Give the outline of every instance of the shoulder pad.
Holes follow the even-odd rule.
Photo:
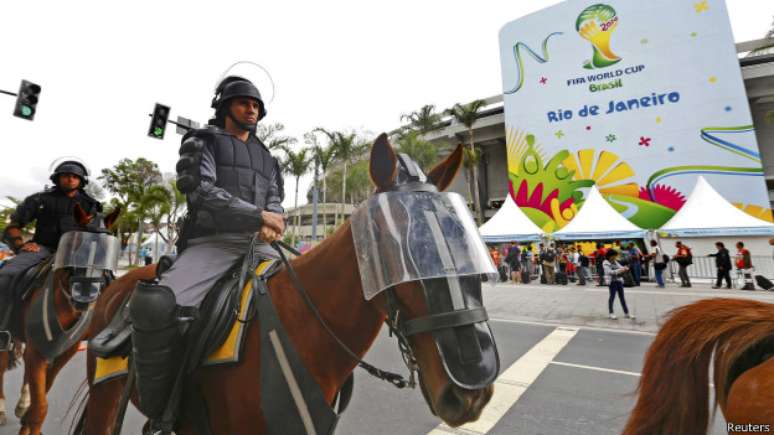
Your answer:
[[[253,134],[252,137],[259,145],[261,147],[268,152],[270,152],[270,151],[266,145],[262,142],[260,138]]]
[[[97,200],[90,196],[85,190],[81,189],[80,190],[80,195],[82,195],[91,205],[96,207],[98,212],[102,212],[102,204]]]

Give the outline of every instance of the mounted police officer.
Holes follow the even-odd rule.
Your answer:
[[[10,344],[9,327],[17,297],[13,291],[13,284],[20,275],[30,268],[36,266],[52,254],[56,249],[60,239],[66,232],[79,229],[74,217],[73,209],[77,203],[90,215],[102,211],[102,206],[98,201],[90,197],[83,189],[88,183],[89,174],[85,164],[77,159],[62,160],[56,165],[49,179],[54,183],[54,187],[27,197],[17,208],[3,234],[3,240],[18,254],[0,269],[0,349],[7,349]],[[36,224],[32,240],[25,243],[22,238],[22,229],[34,220]]]
[[[281,238],[284,228],[282,201],[284,197],[283,179],[278,162],[254,133],[257,124],[266,114],[264,103],[258,90],[249,80],[231,75],[221,82],[212,103],[215,115],[206,128],[189,131],[183,139],[180,151],[177,186],[186,195],[188,210],[180,240],[180,255],[171,267],[162,274],[157,284],[147,282],[139,283],[130,302],[130,316],[132,323],[133,358],[136,369],[140,408],[151,420],[150,433],[164,433],[171,430],[172,422],[160,421],[169,396],[182,354],[184,322],[198,315],[197,308],[213,285],[245,255],[253,235],[257,232],[262,241],[255,254],[262,258],[275,257],[275,253],[268,243]]]

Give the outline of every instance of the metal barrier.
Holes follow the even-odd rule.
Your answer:
[[[717,270],[714,257],[698,256],[693,256],[692,260],[692,264],[688,266],[687,270],[689,278],[693,279],[710,280],[714,281],[717,277]],[[753,275],[761,275],[765,277],[774,277],[774,258],[766,256],[751,256],[751,259],[753,267],[752,271]],[[671,260],[664,274],[665,281],[674,282],[679,280],[678,272],[680,266],[673,260]],[[733,268],[730,273],[734,287],[740,286],[738,281],[742,280],[741,273],[734,265],[735,259],[733,255],[731,257]],[[650,275],[653,276],[652,261],[649,269]]]

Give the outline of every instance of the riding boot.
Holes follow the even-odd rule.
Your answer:
[[[139,397],[139,408],[151,421],[150,427],[155,431],[160,428],[156,424],[164,412],[177,374],[180,368],[183,344],[179,314],[179,307],[176,303],[175,295],[169,287],[157,285],[151,282],[139,282],[130,300],[129,314],[132,325],[132,358],[136,370],[137,390]],[[164,428],[161,433],[172,429]]]

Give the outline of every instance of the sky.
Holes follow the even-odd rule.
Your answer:
[[[13,118],[14,97],[0,95],[0,142],[3,149],[0,168],[0,198],[10,195],[23,197],[40,190],[47,181],[50,163],[60,156],[75,155],[86,161],[95,176],[121,159],[143,157],[158,163],[162,172],[174,172],[181,137],[170,127],[163,142],[146,136],[154,102],[171,106],[173,115],[204,121],[212,114],[209,105],[216,82],[230,64],[242,60],[257,62],[269,70],[277,90],[263,123],[283,122],[287,133],[298,138],[315,127],[339,130],[356,130],[377,134],[400,126],[400,116],[431,103],[440,109],[501,93],[498,31],[507,22],[560,2],[548,0],[488,1],[427,0],[370,2],[358,1],[211,1],[138,1],[127,2],[79,1],[6,2],[0,3],[0,13],[5,19],[0,31],[4,54],[0,76],[0,89],[17,92],[21,78],[43,86],[34,122]],[[772,24],[774,1],[726,0],[736,42],[762,38]],[[285,207],[293,205],[294,180],[287,178]],[[300,181],[300,203],[304,203],[310,176]]]

